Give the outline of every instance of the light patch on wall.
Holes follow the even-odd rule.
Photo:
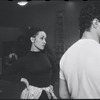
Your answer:
[[[67,9],[68,8],[73,9],[75,5],[75,2],[71,1],[70,1],[66,2]]]

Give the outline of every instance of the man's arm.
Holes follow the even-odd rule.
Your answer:
[[[65,80],[61,79],[59,81],[59,95],[61,99],[70,99],[70,96],[68,90],[67,84],[66,84]]]

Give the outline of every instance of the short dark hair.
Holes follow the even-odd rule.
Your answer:
[[[85,5],[84,6],[81,10],[80,12],[79,21],[80,37],[81,39],[82,36],[84,31],[90,31],[90,28],[92,24],[93,19],[96,18],[99,20],[100,20],[100,9],[99,11],[100,8],[98,8],[97,4],[92,2],[90,3],[88,3]]]
[[[26,38],[30,37],[28,38],[36,36],[39,31],[44,31],[42,29],[38,27],[39,28],[33,27],[31,27],[28,31],[27,36],[29,37],[26,37]]]

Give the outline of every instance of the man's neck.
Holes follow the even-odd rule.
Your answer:
[[[83,34],[82,39],[92,39],[98,42],[99,44],[99,39],[98,35],[92,32],[87,32],[86,30]]]

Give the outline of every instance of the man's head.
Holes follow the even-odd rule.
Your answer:
[[[84,32],[87,31],[91,31],[91,26],[94,24],[93,28],[94,27],[95,29],[96,25],[95,27],[96,23],[98,23],[100,20],[100,10],[97,5],[92,3],[89,3],[87,4],[81,9],[79,18],[79,22],[80,34],[80,38],[81,38]]]

